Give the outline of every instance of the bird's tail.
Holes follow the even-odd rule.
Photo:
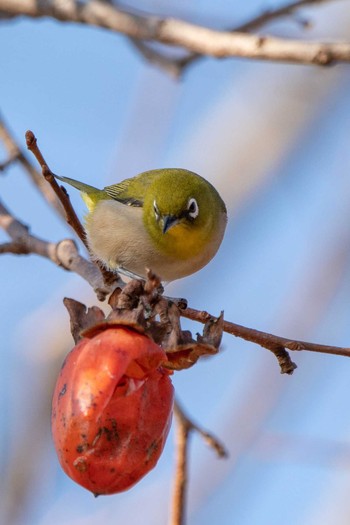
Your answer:
[[[92,186],[70,178],[66,177],[59,176],[54,174],[54,177],[65,183],[69,184],[79,190],[80,190],[82,199],[83,199],[89,211],[89,212],[93,212],[97,204],[100,200],[104,200],[109,198],[105,191],[96,188]]]
[[[63,177],[55,174],[53,174],[55,178],[60,180],[61,181],[74,187],[84,193],[88,194],[95,194],[102,191],[92,186],[73,179],[67,177]]]

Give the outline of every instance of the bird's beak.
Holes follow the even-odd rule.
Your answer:
[[[167,215],[163,217],[163,227],[162,231],[164,235],[168,230],[179,222],[179,221],[178,217],[169,215]]]

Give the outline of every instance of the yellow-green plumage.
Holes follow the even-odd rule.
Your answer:
[[[145,276],[146,268],[150,268],[165,281],[170,281],[196,272],[210,261],[221,244],[227,221],[226,207],[218,193],[212,185],[195,173],[182,169],[171,168],[148,171],[100,190],[75,180],[62,177],[57,178],[79,189],[88,208],[85,225],[89,247],[94,257],[102,261],[110,269],[122,268],[136,275]]]

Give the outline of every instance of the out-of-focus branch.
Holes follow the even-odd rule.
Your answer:
[[[94,0],[86,3],[70,0],[63,2],[59,0],[42,0],[38,2],[34,0],[0,0],[0,13],[6,16],[51,17],[64,22],[72,22],[86,24],[111,30],[139,40],[147,40],[180,47],[192,52],[219,58],[232,57],[238,57],[324,66],[340,62],[350,62],[350,42],[321,42],[303,41],[248,34],[241,32],[218,31],[177,19],[135,14],[119,9],[109,4]]]
[[[107,295],[114,289],[106,286],[100,271],[92,262],[88,261],[79,254],[75,242],[70,239],[66,239],[62,240],[57,243],[46,241],[29,233],[28,227],[21,222],[11,214],[7,208],[0,201],[0,226],[8,235],[13,241],[0,244],[0,254],[9,253],[21,255],[35,254],[47,258],[55,264],[65,269],[76,273],[86,280],[94,290],[100,300],[104,300]]]
[[[4,171],[8,167],[14,162],[18,161],[24,169],[32,182],[52,208],[59,214],[61,218],[65,218],[64,210],[60,202],[56,197],[54,193],[41,174],[32,164],[25,153],[19,146],[0,113],[0,140],[3,144],[6,151],[7,151],[8,157],[0,166],[0,171]]]
[[[129,39],[144,58],[148,61],[176,78],[180,77],[189,66],[202,59],[207,57],[199,53],[191,52],[180,58],[174,58],[153,49],[144,42],[134,39]],[[237,32],[248,33],[259,29],[271,22],[281,18],[295,15],[296,11],[303,7],[329,2],[330,0],[297,0],[289,3],[281,7],[266,10],[259,15],[254,17],[247,21],[237,26],[227,29],[230,33]],[[305,28],[310,26],[310,22],[304,18],[294,18],[295,20]]]
[[[176,467],[174,484],[173,489],[172,505],[169,525],[184,525],[185,521],[187,488],[188,480],[188,451],[189,439],[192,432],[197,432],[211,448],[213,448],[219,457],[223,458],[229,456],[222,443],[212,434],[200,427],[190,419],[177,400],[174,407],[174,412],[177,421],[176,442],[177,453],[176,456]]]
[[[133,46],[146,61],[164,71],[176,79],[180,77],[183,72],[184,68],[197,58],[205,58],[195,53],[189,54],[182,58],[173,58],[156,50],[151,48],[146,42],[135,38],[129,38],[130,42]]]
[[[45,241],[29,234],[28,229],[11,215],[1,203],[1,220],[0,227],[11,232],[15,229],[15,235],[12,242],[0,244],[0,254],[9,253],[20,255],[34,253],[48,258],[54,263],[78,274],[88,281],[96,292],[99,299],[103,300],[114,288],[117,280],[117,276],[87,261],[79,253],[73,240],[64,240],[56,244]],[[62,218],[66,219],[83,243],[87,248],[85,231],[76,214],[65,189],[58,185],[40,150],[37,145],[36,138],[32,132],[28,132],[26,136],[28,149],[30,149],[38,161],[42,170],[42,174],[35,168],[21,149],[0,114],[0,138],[8,155],[7,159],[0,164],[0,171],[4,171],[14,162],[18,161],[45,199]],[[101,287],[102,275],[106,283]]]
[[[254,17],[233,29],[234,31],[249,32],[254,31],[271,22],[284,17],[294,15],[296,11],[304,7],[310,6],[314,6],[317,4],[328,3],[333,0],[296,0],[279,7],[265,10],[259,15]],[[304,19],[297,18],[296,20],[299,24],[301,22],[303,26],[308,25]]]

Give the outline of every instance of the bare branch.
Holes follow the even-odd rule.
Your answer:
[[[248,33],[259,29],[271,22],[281,18],[293,15],[300,8],[312,5],[329,2],[331,0],[297,0],[278,8],[265,10],[264,12],[237,26],[228,29],[229,32],[233,33],[235,32]],[[190,53],[185,57],[174,61],[173,67],[177,66],[179,71],[178,75],[195,62],[206,57],[204,55],[197,53]],[[309,27],[310,24],[303,20],[303,27]],[[162,65],[162,63],[159,59],[158,65]],[[156,63],[155,56],[152,62]],[[300,19],[297,19],[298,23],[300,23]]]
[[[213,448],[219,458],[224,458],[228,457],[228,453],[225,447],[215,435],[202,428],[191,419],[189,417],[185,412],[177,399],[174,408],[174,412],[178,420],[181,420],[183,425],[187,426],[189,430],[193,431],[199,434],[209,447]]]
[[[291,374],[296,367],[296,365],[290,361],[291,367],[281,354],[282,349],[292,351],[308,351],[350,357],[350,348],[332,346],[324,345],[289,339],[260,331],[242,326],[228,321],[223,321],[223,330],[228,333],[235,336],[259,345],[273,352],[278,359],[281,366],[281,373],[286,373]],[[200,311],[190,308],[180,310],[180,315],[186,318],[203,323],[207,323],[208,318],[213,317],[205,311]]]
[[[104,300],[107,295],[114,289],[106,286],[99,270],[92,262],[88,261],[79,254],[75,242],[70,239],[65,239],[57,243],[48,242],[30,234],[27,227],[12,215],[6,207],[0,202],[0,226],[8,235],[12,240],[12,242],[4,243],[0,245],[0,254],[11,253],[21,255],[35,254],[46,258],[50,260],[55,264],[65,269],[76,273],[89,283],[94,290],[100,300]]]
[[[153,49],[143,42],[135,39],[129,39],[140,53],[147,61],[155,65],[168,73],[175,78],[179,78],[182,73],[192,64],[207,57],[199,53],[187,53],[184,57],[178,58],[174,58]],[[329,2],[331,0],[297,0],[278,8],[266,10],[266,11],[242,24],[227,29],[230,33],[237,32],[241,32],[245,33],[255,31],[269,23],[280,18],[290,16],[294,14],[299,9],[307,6]],[[309,27],[310,23],[304,19],[302,19],[302,24],[304,28]],[[299,17],[296,21],[300,24],[301,20]]]
[[[66,219],[68,223],[73,229],[86,247],[88,249],[86,238],[85,231],[70,201],[69,196],[64,188],[57,183],[52,172],[48,166],[37,144],[37,139],[32,131],[28,130],[26,133],[26,141],[28,149],[33,153],[41,167],[44,180],[48,181],[53,190],[62,204],[65,211]]]
[[[34,0],[0,0],[0,13],[15,16],[23,15],[35,18],[44,17],[52,17],[60,21],[80,23],[100,27],[114,31],[136,39],[153,41],[175,46],[179,46],[192,52],[220,58],[231,57],[242,57],[247,58],[324,66],[340,62],[350,62],[350,42],[322,42],[302,41],[247,34],[240,32],[219,31],[171,18],[165,18],[132,14],[105,3],[96,0],[83,4],[73,0],[62,1],[58,0],[42,0],[38,2]]]

